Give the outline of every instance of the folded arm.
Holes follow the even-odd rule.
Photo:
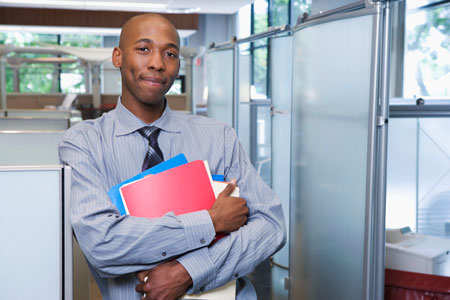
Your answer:
[[[111,202],[107,194],[108,188],[106,173],[93,153],[89,153],[89,147],[81,142],[75,143],[70,138],[66,138],[59,147],[61,162],[72,166],[71,209],[71,220],[74,231],[83,252],[88,260],[99,272],[103,277],[113,277],[146,269],[153,267],[157,264],[163,262],[187,252],[206,246],[213,240],[215,235],[213,223],[208,213],[203,211],[177,216],[170,213],[160,218],[152,219],[122,216]]]

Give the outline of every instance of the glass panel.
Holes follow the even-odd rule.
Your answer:
[[[56,300],[61,299],[62,291],[62,243],[61,234],[62,226],[61,203],[61,178],[59,170],[12,171],[0,170],[0,189],[2,193],[2,210],[5,212],[0,219],[0,235],[2,239],[2,253],[0,257],[0,279],[2,283],[2,299],[17,299],[19,294],[24,292],[24,278],[30,277],[26,284],[27,288],[33,293],[33,299],[43,299]]]
[[[270,9],[271,13],[270,18],[271,16],[271,23],[270,21],[271,26],[278,26],[282,25],[289,24],[289,9],[290,1],[288,0],[272,0]]]
[[[263,32],[267,30],[268,26],[268,0],[256,0],[253,4],[253,22],[252,26],[253,32],[251,33],[255,34]]]
[[[357,3],[359,2],[364,3],[364,0],[313,0],[312,2],[311,11],[311,15],[315,15],[324,12],[340,8],[346,6],[350,4]]]
[[[417,164],[417,119],[395,119],[391,118],[389,122],[387,169],[387,186],[386,209],[386,228],[401,228],[409,226],[414,233],[416,230],[416,188]]]
[[[418,232],[436,236],[444,236],[450,239],[450,142],[448,138],[448,133],[450,130],[450,119],[445,118],[433,119],[422,118],[419,122],[420,123],[419,138],[419,159],[418,214]]]
[[[291,299],[364,299],[364,267],[365,243],[368,124],[371,78],[373,16],[368,15],[347,19],[338,20],[305,28],[294,34],[293,97],[292,112],[291,199],[290,295]]]
[[[214,51],[207,53],[206,59],[207,77],[208,99],[207,108],[208,106],[208,116],[215,119],[226,123],[232,126],[233,118],[232,116],[233,112],[233,49]]]
[[[270,77],[278,80],[271,80],[271,98],[275,113],[272,117],[272,188],[277,194],[281,200],[286,223],[289,224],[289,203],[290,177],[291,119],[292,64],[292,36],[288,36],[271,39],[271,53],[276,54],[283,53],[283,55],[271,55],[271,62],[270,67],[271,73]],[[273,256],[273,261],[277,264],[272,267],[272,299],[282,300],[288,298],[288,291],[285,287],[285,278],[289,278],[289,271],[283,267],[289,267],[289,225],[288,227],[288,238],[285,246]]]
[[[268,50],[267,46],[262,48],[258,48],[253,51],[253,78],[251,92],[251,99],[256,100],[267,99],[267,85],[268,75],[267,70],[268,54]]]
[[[250,72],[251,64],[251,56],[248,54],[244,55],[240,55],[239,64],[239,110],[238,131],[239,139],[245,150],[248,155],[250,155],[250,145],[251,141],[250,132],[250,108],[249,104],[250,98],[250,82],[251,76]]]
[[[253,163],[258,173],[265,182],[271,187],[271,126],[270,105],[257,105],[256,108],[256,161]]]
[[[447,6],[443,6],[432,9],[420,10],[414,10],[406,16],[406,48],[404,68],[404,97],[408,98],[425,96],[442,97],[450,98],[450,25],[449,21],[450,17],[450,2]]]

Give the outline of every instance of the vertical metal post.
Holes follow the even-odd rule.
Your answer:
[[[233,103],[232,110],[232,120],[233,128],[234,128],[236,132],[238,132],[238,128],[239,124],[238,125],[239,113],[239,45],[236,43],[234,43],[233,48],[233,100],[232,98]]]
[[[100,75],[100,64],[93,64],[92,67],[92,91],[93,107],[95,108],[99,108],[101,104],[101,100]]]
[[[63,270],[63,286],[64,300],[72,300],[73,298],[73,242],[72,244],[73,238],[72,229],[70,221],[70,201],[71,179],[71,166],[64,166],[62,170],[62,190],[63,198],[62,196],[63,206],[63,249],[64,253]]]
[[[193,58],[189,56],[185,56],[187,57],[184,57],[185,63],[185,69],[186,77],[185,75],[186,99],[187,105],[186,109],[190,110],[193,115],[195,115],[195,105],[193,95],[192,85],[193,79],[192,81],[193,71]]]
[[[380,100],[378,118],[378,136],[377,175],[375,206],[375,227],[375,240],[376,238],[375,249],[376,258],[374,266],[375,272],[374,299],[382,300],[384,297],[384,279],[385,257],[385,225],[386,203],[387,150],[388,123],[389,111],[389,89],[390,49],[391,37],[390,33],[391,23],[391,11],[390,2],[386,0],[382,12],[383,16],[382,35],[382,42],[380,82]]]
[[[85,93],[90,94],[88,93],[92,93],[91,84],[91,66],[89,63],[85,62],[83,62],[84,68],[84,73],[85,89]]]
[[[0,53],[0,109],[2,109],[6,110],[7,108],[7,104],[6,85],[6,59],[5,54]]]
[[[19,93],[20,91],[20,77],[19,72],[20,66],[12,66],[13,76],[13,88],[14,92]]]

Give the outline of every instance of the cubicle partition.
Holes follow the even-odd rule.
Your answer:
[[[290,243],[290,299],[383,299],[384,273],[384,214],[386,121],[389,35],[389,3],[356,2],[340,9],[331,6],[332,11],[308,19],[294,28],[291,179]]]
[[[33,130],[67,130],[70,126],[70,118],[57,118],[41,117],[37,118],[25,117],[0,117],[0,130],[22,130],[26,131]]]
[[[0,190],[2,191],[1,202],[3,213],[0,223],[0,235],[2,239],[2,253],[0,257],[0,282],[2,299],[17,299],[27,297],[39,300],[72,300],[72,236],[71,229],[67,214],[70,186],[70,168],[59,165],[48,165],[46,166],[0,166]]]
[[[208,116],[228,124],[232,126],[234,119],[234,106],[233,101],[234,85],[233,81],[234,75],[234,58],[235,52],[234,47],[228,47],[230,48],[221,49],[208,52],[206,56],[207,76],[208,100]]]
[[[0,158],[0,166],[35,165],[52,165],[59,164],[58,150],[58,146],[61,141],[64,131],[4,131],[0,130]]]
[[[291,34],[275,37],[270,40],[270,45],[272,53],[285,53],[282,55],[271,55],[270,60],[271,96],[272,104],[271,114],[272,116],[271,125],[272,139],[271,156],[272,160],[271,169],[272,188],[277,194],[280,197],[287,227],[287,231],[288,235],[286,245],[272,257],[272,299],[281,300],[288,299],[289,275],[289,233],[290,181],[290,174],[291,116],[292,94],[292,54],[293,38]]]

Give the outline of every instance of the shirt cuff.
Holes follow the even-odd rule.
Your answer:
[[[209,255],[209,251],[207,247],[205,247],[189,253],[188,253],[177,259],[178,262],[182,264],[187,271],[191,277],[193,282],[193,286],[186,292],[189,294],[195,294],[200,293],[205,291],[205,287],[216,279],[216,272],[215,267]]]
[[[186,239],[190,249],[196,249],[207,246],[212,242],[215,237],[215,232],[213,223],[209,214],[207,210],[203,210],[195,212],[181,215],[176,217],[183,223],[185,229]]]

